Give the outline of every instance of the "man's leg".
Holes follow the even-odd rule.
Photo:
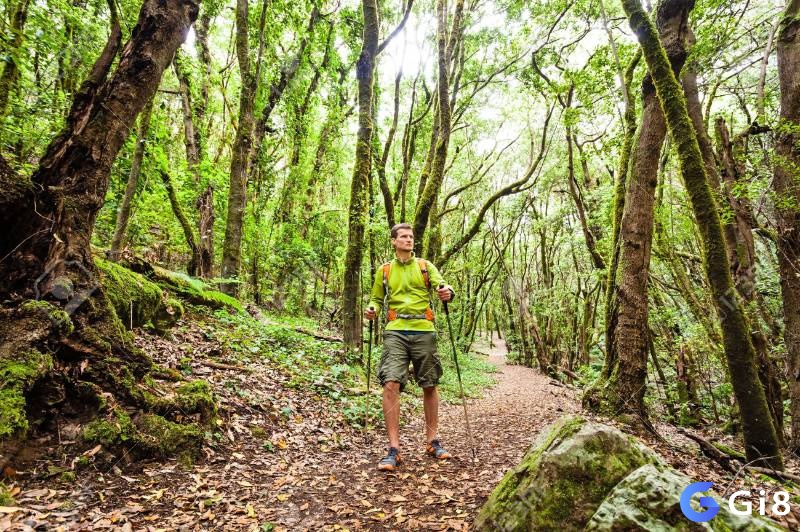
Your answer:
[[[399,399],[400,393],[400,382],[390,381],[385,383],[383,390],[383,409],[385,422],[389,440],[389,447],[399,448],[399,433],[400,411]]]
[[[423,401],[426,431],[426,443],[429,443],[437,437],[438,427],[438,411],[439,403],[438,388],[435,386],[423,388]]]

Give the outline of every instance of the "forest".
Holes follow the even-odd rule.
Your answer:
[[[0,303],[0,529],[230,529],[643,530],[689,526],[680,491],[691,481],[714,481],[717,495],[750,489],[753,499],[788,492],[788,511],[740,523],[726,502],[712,530],[800,529],[800,0],[234,0],[1,0],[0,10]],[[442,437],[455,459],[431,463],[410,447],[422,428],[422,391],[414,383],[402,393],[401,425],[407,463],[389,476],[373,468],[385,447],[379,364],[388,319],[364,320],[373,283],[396,252],[390,230],[401,222],[413,229],[413,253],[436,267],[456,295],[447,308],[433,303],[441,364]],[[602,433],[598,464],[616,457],[626,470],[594,472],[603,489],[575,490],[589,473],[549,462],[559,444],[595,430]],[[649,466],[672,510],[641,520],[621,509],[635,497],[624,491]]]

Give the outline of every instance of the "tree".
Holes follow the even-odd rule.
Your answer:
[[[0,309],[0,361],[27,365],[30,369],[27,378],[10,385],[25,406],[22,396],[43,379],[49,382],[47,397],[26,397],[36,403],[74,406],[79,410],[106,404],[100,394],[109,394],[117,402],[147,409],[146,397],[136,381],[153,368],[148,357],[133,347],[130,337],[115,314],[103,287],[99,286],[90,241],[96,217],[104,199],[112,164],[139,113],[152,98],[164,73],[198,13],[198,4],[192,0],[145,0],[128,42],[121,50],[115,72],[108,76],[120,46],[121,33],[114,2],[110,2],[112,25],[108,42],[74,99],[65,127],[51,142],[29,181],[5,167],[0,185],[11,192],[0,199],[0,221],[7,229],[0,238],[0,299],[14,303]],[[64,373],[54,372],[53,359],[71,369]],[[26,424],[21,422],[5,431],[22,432]],[[41,415],[42,411],[32,407],[28,411]]]
[[[608,346],[609,351],[603,370],[603,379],[586,398],[586,402],[595,408],[616,413],[632,413],[646,418],[644,399],[649,349],[648,320],[649,297],[648,290],[654,214],[655,194],[661,149],[666,137],[666,123],[660,107],[652,77],[648,74],[642,82],[642,118],[630,155],[630,166],[626,171],[623,215],[620,222],[618,239],[620,256],[614,278],[609,278],[611,297],[614,301],[611,322],[613,343]],[[688,29],[688,16],[692,5],[684,0],[661,0],[656,9],[656,23],[673,72],[679,74],[687,54],[685,45]],[[593,397],[594,392],[599,393],[599,397]]]
[[[778,240],[778,253],[785,325],[784,336],[788,353],[787,360],[787,370],[791,403],[791,447],[800,450],[800,275],[800,215],[800,190],[797,180],[800,158],[798,126],[800,128],[800,0],[790,0],[781,21],[777,45],[778,69],[780,84],[780,121],[778,125],[775,152],[776,157],[773,184],[776,196]]]
[[[343,342],[350,347],[360,346],[361,330],[361,267],[363,255],[363,239],[367,209],[367,200],[366,196],[371,168],[371,149],[373,122],[373,81],[378,44],[379,21],[377,0],[362,0],[363,25],[363,44],[356,68],[358,85],[359,127],[356,145],[355,162],[350,192],[348,234],[348,245],[344,264],[343,305]]]
[[[670,66],[666,53],[652,22],[642,8],[639,0],[622,0],[631,27],[642,46],[642,52],[651,74],[670,134],[678,150],[681,172],[691,201],[693,212],[701,234],[704,252],[704,267],[720,317],[725,353],[736,398],[740,407],[746,454],[749,460],[762,460],[778,470],[783,468],[779,444],[755,365],[755,353],[749,334],[747,321],[740,302],[734,289],[718,212],[710,190],[701,152],[688,112],[682,89]]]

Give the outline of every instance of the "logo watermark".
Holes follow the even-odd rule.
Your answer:
[[[683,513],[689,520],[699,523],[707,522],[714,518],[720,510],[720,505],[711,496],[701,496],[698,500],[702,511],[697,511],[689,504],[695,494],[706,492],[713,486],[713,482],[697,482],[689,485],[682,492],[680,499],[680,506]],[[788,514],[791,510],[789,493],[785,491],[777,491],[772,494],[772,504],[768,505],[765,490],[759,490],[758,509],[758,515],[765,516],[769,514],[776,516],[783,516]],[[728,498],[728,509],[732,514],[742,516],[752,515],[754,508],[753,503],[750,499],[752,495],[751,491],[741,490],[731,494]],[[766,511],[769,506],[770,512]]]

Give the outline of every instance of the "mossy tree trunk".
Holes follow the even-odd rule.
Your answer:
[[[761,459],[776,469],[783,469],[783,464],[779,444],[756,368],[756,355],[750,338],[747,320],[733,284],[718,211],[710,189],[696,134],[688,113],[686,100],[681,86],[672,70],[664,48],[652,22],[643,9],[640,0],[623,0],[623,5],[631,26],[642,47],[643,55],[650,71],[671,137],[675,143],[680,160],[680,168],[703,243],[705,269],[719,314],[723,333],[723,344],[734,390],[741,414],[746,453],[749,460]],[[690,6],[694,1],[688,0]]]
[[[377,0],[362,0],[362,9],[364,20],[363,43],[357,66],[359,117],[359,125],[349,207],[348,244],[344,266],[343,307],[343,341],[346,346],[353,348],[359,347],[361,343],[361,271],[367,209],[367,197],[371,167],[371,147],[373,123],[373,82],[376,56],[378,48],[379,16]]]
[[[206,152],[203,141],[204,136],[201,132],[202,118],[206,113],[207,95],[198,103],[192,100],[191,79],[186,56],[178,49],[173,64],[178,80],[184,120],[184,141],[187,165],[193,176],[196,184],[201,184],[200,164]],[[195,205],[198,213],[197,226],[199,238],[196,245],[192,247],[193,258],[188,267],[188,273],[202,278],[211,277],[213,265],[213,223],[214,219],[213,200],[213,188],[209,182],[198,196]],[[208,64],[202,64],[203,85],[201,83],[201,92],[205,89]],[[204,63],[207,58],[203,52],[204,44],[198,44],[200,61]],[[202,22],[198,21],[195,27],[196,36],[203,35]]]
[[[46,403],[56,408],[98,406],[100,393],[108,393],[117,402],[145,409],[144,393],[135,382],[153,367],[148,357],[134,348],[98,280],[97,269],[92,258],[90,241],[95,220],[106,194],[111,167],[139,113],[155,93],[162,76],[197,15],[198,3],[192,0],[145,0],[129,41],[122,49],[113,75],[108,76],[120,48],[121,30],[112,6],[113,23],[109,41],[76,95],[64,128],[48,147],[31,179],[33,186],[14,203],[0,208],[0,223],[6,229],[0,239],[0,280],[0,301],[16,301],[0,308],[0,365],[5,366],[32,358],[57,358],[63,371],[54,372],[52,364],[27,364],[43,370],[19,386],[19,393],[38,404],[43,395],[48,395]],[[47,392],[28,393],[41,380],[48,380]],[[29,405],[28,414],[37,416],[45,414]]]
[[[17,56],[24,53],[29,53],[22,46],[24,38],[24,30],[27,19],[30,0],[21,0],[11,9],[10,25],[6,31],[12,35],[8,43],[10,53],[4,58],[4,67],[0,79],[0,116],[5,116],[11,94],[15,91],[19,77],[20,70],[17,61]]]
[[[776,202],[778,233],[778,251],[785,325],[784,337],[788,353],[787,360],[787,369],[791,402],[790,410],[791,420],[791,448],[800,450],[800,274],[800,187],[797,182],[800,169],[800,135],[798,131],[800,124],[800,0],[790,0],[780,25],[777,48],[779,74],[781,94],[780,122],[777,129],[776,152],[773,186],[777,197]]]
[[[648,332],[649,295],[648,288],[654,221],[655,190],[657,184],[661,150],[666,136],[666,124],[651,77],[647,74],[642,84],[642,119],[630,156],[630,166],[627,170],[623,209],[618,238],[619,256],[614,279],[610,279],[613,304],[613,321],[611,353],[603,370],[603,379],[586,394],[586,404],[596,410],[618,413],[632,413],[643,417],[647,416],[644,404],[649,349]],[[656,22],[673,72],[680,72],[686,58],[687,21],[691,6],[683,0],[661,0],[656,9]]]
[[[622,88],[624,99],[624,135],[619,157],[620,161],[614,185],[612,240],[611,256],[608,261],[608,270],[606,284],[605,328],[605,360],[604,367],[608,372],[612,369],[616,357],[614,337],[618,307],[615,288],[617,267],[619,263],[620,245],[619,236],[625,201],[625,194],[630,157],[636,132],[636,115],[635,102],[630,92],[635,70],[641,59],[641,54],[639,50],[625,71]],[[611,374],[603,372],[606,378]]]
[[[694,127],[712,191],[716,191],[720,204],[728,204],[733,215],[723,222],[723,232],[734,285],[745,304],[745,311],[749,319],[752,342],[756,351],[759,377],[763,386],[778,437],[782,440],[783,412],[783,402],[776,364],[770,358],[768,337],[761,329],[757,318],[751,310],[756,309],[755,272],[756,260],[752,221],[754,217],[746,198],[738,198],[734,192],[742,172],[740,166],[735,163],[726,128],[721,132],[717,121],[718,134],[722,136],[721,158],[724,167],[721,173],[703,118],[697,85],[696,65],[692,64],[686,68],[681,80],[687,101],[688,111]],[[690,30],[690,42],[694,43],[694,36]]]
[[[448,12],[446,0],[437,0],[436,6],[437,14],[437,43],[438,59],[437,94],[436,102],[438,115],[435,141],[432,145],[432,158],[430,166],[430,175],[425,181],[424,188],[420,188],[420,195],[417,202],[417,209],[413,225],[415,240],[415,251],[418,255],[422,253],[424,243],[425,233],[430,221],[430,216],[435,204],[438,200],[439,194],[444,178],[451,131],[451,111],[449,65],[447,20]],[[464,0],[459,0],[456,10],[463,9]],[[457,32],[453,32],[451,39],[455,38]]]
[[[242,83],[240,93],[238,122],[235,138],[231,149],[230,182],[228,198],[226,226],[221,271],[222,278],[233,279],[238,278],[241,262],[241,248],[244,218],[247,196],[247,177],[253,145],[252,139],[255,126],[254,106],[258,83],[258,64],[255,69],[251,64],[249,38],[249,0],[236,0],[236,51]],[[221,284],[221,289],[224,293],[234,296],[238,293],[238,284],[233,282]],[[266,2],[262,0],[262,11],[266,10]],[[263,38],[263,18],[260,38]]]

